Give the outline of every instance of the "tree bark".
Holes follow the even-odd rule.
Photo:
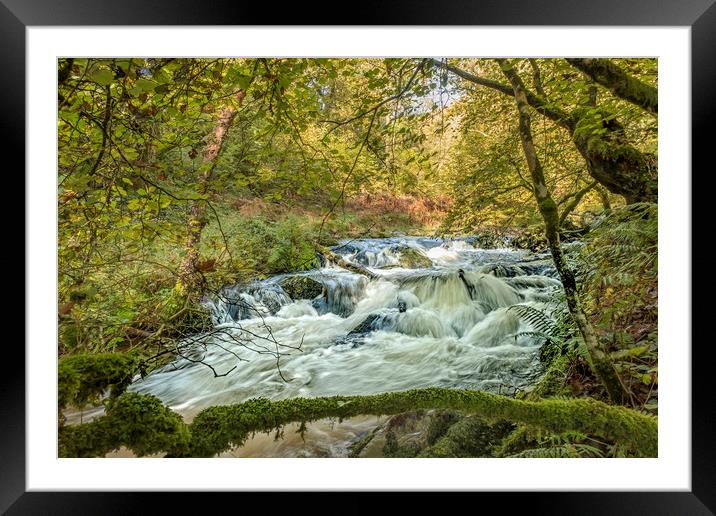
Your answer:
[[[531,174],[534,194],[545,225],[546,236],[550,245],[551,253],[562,282],[570,312],[579,329],[587,349],[591,369],[607,391],[611,400],[616,403],[622,404],[628,401],[628,395],[606,352],[602,348],[591,324],[588,320],[581,305],[574,275],[566,260],[560,245],[559,232],[559,216],[557,207],[546,184],[542,166],[533,143],[529,106],[522,81],[509,63],[503,59],[498,59],[503,72],[512,85],[519,114],[519,131],[525,157]]]
[[[593,129],[581,130],[582,122],[589,126],[591,117],[596,113],[593,109],[590,115],[585,115],[577,124],[572,136],[574,144],[587,163],[588,170],[591,176],[612,193],[623,196],[628,205],[635,202],[658,202],[658,166],[657,157],[650,153],[643,153],[623,140],[623,127],[615,119],[609,119],[607,115],[599,115],[601,127],[607,131],[603,134],[598,134]]]
[[[583,58],[567,58],[565,60],[597,83],[608,89],[615,95],[646,110],[654,113],[658,113],[658,90],[627,74],[618,66],[607,59]]]
[[[326,247],[316,244],[314,246],[316,250],[335,264],[345,269],[368,277],[371,279],[377,279],[379,276],[368,269],[359,265],[353,264],[346,261],[341,257]]]
[[[581,190],[575,193],[571,202],[564,207],[559,217],[559,226],[562,227],[569,214],[573,212],[579,204],[584,196],[590,191],[598,184],[594,181]],[[564,198],[563,202],[567,200]]]
[[[202,276],[198,271],[199,255],[199,247],[202,232],[207,223],[205,196],[208,191],[208,185],[213,175],[217,161],[223,147],[236,114],[236,107],[240,106],[245,96],[245,90],[239,90],[235,97],[236,105],[229,103],[219,110],[216,123],[203,152],[203,162],[196,186],[196,193],[203,198],[195,200],[191,205],[188,223],[188,235],[184,246],[185,254],[178,271],[177,290],[186,294],[195,293],[201,290]]]
[[[597,186],[596,190],[599,196],[605,211],[609,211],[612,208],[608,193],[603,187]]]

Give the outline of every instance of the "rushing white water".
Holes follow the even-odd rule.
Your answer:
[[[192,338],[193,344],[187,346],[184,358],[133,382],[129,390],[157,395],[166,404],[189,418],[207,406],[241,402],[256,397],[279,399],[301,396],[368,394],[430,386],[440,386],[510,392],[532,385],[543,371],[537,357],[541,339],[519,333],[529,330],[509,307],[520,303],[542,308],[554,298],[549,294],[560,286],[549,263],[524,251],[505,249],[475,249],[468,238],[452,241],[422,238],[393,238],[344,242],[334,248],[336,253],[379,274],[376,280],[329,265],[321,269],[293,275],[282,275],[246,286],[229,287],[219,299],[208,302],[214,314],[215,330]],[[296,276],[314,286],[314,299],[292,299],[283,287]],[[416,269],[401,268],[401,252],[408,247],[429,258],[433,266]]]

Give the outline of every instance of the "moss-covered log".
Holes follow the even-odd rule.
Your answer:
[[[325,246],[315,244],[316,251],[335,264],[345,269],[365,276],[371,279],[375,279],[379,277],[377,274],[362,266],[348,262]]]
[[[274,401],[259,399],[235,405],[210,407],[199,414],[190,425],[184,424],[181,417],[162,405],[154,396],[132,393],[123,395],[108,406],[107,415],[91,423],[61,427],[59,452],[62,457],[101,456],[124,445],[139,455],[163,452],[175,457],[211,457],[235,446],[241,446],[254,432],[268,432],[293,422],[306,422],[329,418],[347,418],[365,414],[390,415],[421,409],[451,409],[496,420],[500,419],[535,426],[555,433],[578,431],[619,443],[639,456],[656,457],[658,450],[657,419],[630,409],[613,406],[591,399],[524,401],[484,392],[441,388],[428,388],[367,396],[342,396]]]
[[[80,407],[88,403],[96,402],[107,389],[111,387],[111,396],[115,397],[122,393],[131,382],[133,377],[141,371],[141,356],[137,353],[119,353],[79,354],[61,358],[58,364],[58,405],[60,409],[72,405]]]
[[[108,403],[106,415],[92,422],[79,425],[64,425],[59,428],[59,457],[88,457],[103,456],[112,451],[124,446],[132,450],[136,455],[141,456],[166,452],[173,454],[185,454],[189,443],[190,429],[183,421],[182,417],[163,405],[159,399],[153,396],[134,393],[127,393]]]
[[[524,401],[484,392],[441,388],[428,388],[370,396],[330,397],[307,399],[301,398],[281,401],[253,400],[237,405],[209,408],[200,413],[190,426],[192,437],[188,452],[189,456],[210,457],[234,446],[240,446],[254,432],[270,431],[292,422],[304,422],[333,417],[341,419],[366,414],[391,415],[413,410],[438,408],[458,410],[466,413],[532,425],[557,433],[574,430],[605,438],[609,441],[621,443],[641,456],[656,457],[658,449],[657,419],[626,408],[613,406],[591,399]]]

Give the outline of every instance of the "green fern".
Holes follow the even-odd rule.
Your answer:
[[[528,449],[508,457],[512,458],[569,458],[604,457],[603,453],[596,447],[589,445],[576,443],[578,444],[569,444],[553,446],[542,448]]]
[[[514,458],[571,458],[594,457],[605,457],[604,452],[600,449],[582,441],[589,440],[588,435],[578,432],[567,432],[560,434],[551,434],[537,433],[536,440],[539,446],[534,448],[527,449],[508,456]],[[613,450],[607,449],[611,453]]]
[[[531,326],[537,333],[545,335],[548,339],[555,335],[556,331],[556,324],[550,316],[544,312],[529,305],[513,305],[508,308],[508,311],[514,312],[518,317]]]
[[[535,337],[544,339],[544,343],[540,349],[540,360],[544,363],[549,363],[555,358],[579,347],[583,343],[568,311],[563,304],[558,304],[550,314],[528,305],[514,305],[508,308],[522,320],[531,326],[532,330],[524,331],[510,336],[516,339],[521,336]]]

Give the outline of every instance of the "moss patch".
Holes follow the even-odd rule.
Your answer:
[[[302,299],[313,299],[319,296],[323,293],[324,287],[319,281],[307,276],[300,276],[290,276],[282,280],[280,284],[283,289],[293,300]]]
[[[180,416],[162,404],[155,396],[127,393],[107,404],[107,415],[88,424],[65,426],[59,428],[59,457],[86,457],[101,456],[122,446],[129,448],[138,456],[165,452],[182,455],[186,453],[190,434],[189,429]]]
[[[422,409],[443,408],[535,425],[555,433],[577,430],[623,444],[643,456],[657,456],[657,419],[626,408],[613,406],[592,399],[546,400],[535,402],[517,400],[485,392],[436,388],[428,388],[369,396],[335,397],[284,400],[275,402],[259,399],[237,405],[207,408],[195,418],[192,424],[191,456],[213,456],[230,447],[242,445],[251,432],[275,429],[293,421],[311,421],[329,417],[344,418],[364,414],[387,415]]]
[[[500,444],[503,438],[513,430],[514,424],[502,421],[491,424],[483,418],[476,416],[468,416],[451,426],[443,437],[432,446],[421,453],[420,457],[494,457],[494,451]]]
[[[432,261],[427,256],[417,249],[408,246],[399,248],[400,255],[398,261],[398,266],[405,268],[421,268],[432,267]]]
[[[98,402],[102,394],[111,387],[110,397],[115,397],[122,393],[131,382],[133,377],[140,372],[141,358],[137,352],[123,353],[80,354],[61,358],[58,364],[58,403],[60,410],[70,405],[81,407],[89,403]]]

